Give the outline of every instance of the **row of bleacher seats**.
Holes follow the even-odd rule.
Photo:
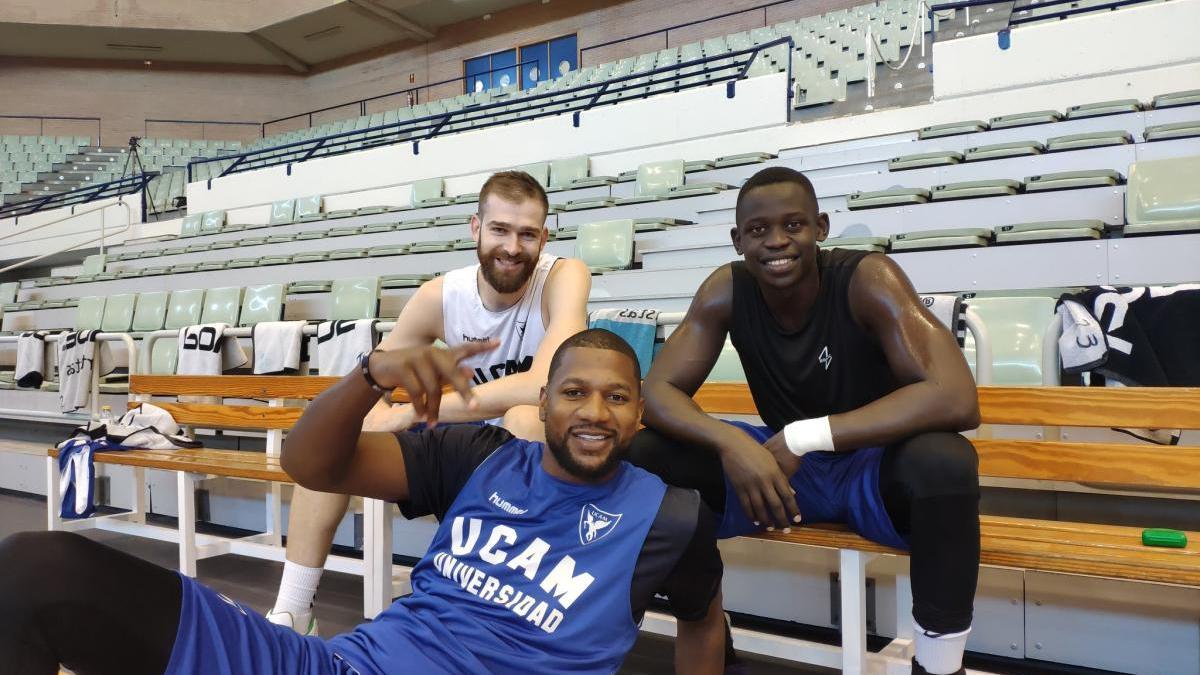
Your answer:
[[[37,182],[39,173],[55,171],[55,166],[67,162],[69,158],[91,144],[91,138],[86,136],[31,136],[5,135],[0,137],[0,203],[5,196],[20,193],[23,184]]]

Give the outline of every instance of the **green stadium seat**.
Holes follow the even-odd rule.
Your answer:
[[[312,252],[306,252],[293,255],[290,262],[294,264],[300,263],[319,262],[327,260],[329,256],[328,252],[314,251]]]
[[[1152,107],[1156,109],[1187,105],[1200,104],[1200,89],[1196,89],[1157,95],[1152,101]]]
[[[473,250],[477,249],[477,243],[471,238],[466,238],[462,239],[456,240],[452,243],[453,250]]]
[[[1059,112],[1052,110],[1042,110],[994,117],[990,119],[989,128],[993,130],[1056,122],[1061,120],[1062,116]]]
[[[3,283],[0,283],[0,303],[10,303],[15,301],[16,295],[19,288],[19,282],[7,282]]]
[[[1123,178],[1119,172],[1109,169],[1059,172],[1026,177],[1025,182],[1025,192],[1033,192],[1050,190],[1113,186],[1123,183]]]
[[[225,323],[233,326],[237,325],[244,289],[240,287],[224,287],[207,290],[204,297],[203,309],[199,323],[205,324],[212,323]]]
[[[294,221],[296,208],[296,199],[280,200],[272,203],[269,221],[269,225],[277,225],[288,224]]]
[[[532,177],[545,189],[549,188],[550,162],[541,162],[517,167],[517,169],[527,173]]]
[[[220,260],[214,261],[205,261],[196,264],[194,271],[216,271],[228,269],[229,263],[228,261]]]
[[[1155,141],[1195,137],[1200,136],[1200,120],[1148,126],[1144,131],[1144,137],[1146,141]]]
[[[398,231],[403,230],[422,229],[434,226],[434,219],[412,219],[393,224],[393,229]],[[364,232],[367,230],[364,227]]]
[[[640,165],[637,171],[637,179],[636,196],[616,199],[616,205],[631,204],[652,201],[667,197],[673,189],[684,185],[685,164],[684,160],[669,160],[667,161],[647,163]]]
[[[1126,194],[1126,235],[1200,231],[1200,181],[1195,180],[1200,173],[1200,156],[1136,162],[1130,166]]]
[[[340,227],[332,228],[326,232],[327,236],[332,237],[350,236],[360,234],[362,233],[362,226],[344,226]]]
[[[399,224],[394,222],[385,222],[383,223],[376,223],[363,226],[361,230],[361,234],[371,234],[385,232],[390,232],[395,230]]]
[[[184,250],[185,253],[191,253],[209,251],[212,247],[212,245],[208,243],[202,244],[195,244],[187,246]]]
[[[988,130],[988,124],[981,120],[968,120],[966,121],[934,125],[922,128],[918,132],[918,138],[923,140],[928,139],[956,135],[980,132]]]
[[[329,260],[342,260],[366,257],[367,249],[360,247],[339,249],[329,252],[328,257]]]
[[[580,259],[594,272],[629,268],[633,262],[634,244],[634,223],[632,218],[581,224],[578,228],[575,246],[575,257]]]
[[[301,241],[325,238],[327,233],[323,231],[315,230],[311,231],[301,232],[295,235],[295,240]]]
[[[408,253],[410,248],[410,244],[396,244],[394,245],[371,247],[367,252],[367,257],[378,257],[400,255]]]
[[[179,237],[190,237],[200,234],[204,216],[203,212],[202,213],[190,214],[184,217],[181,223]]]
[[[1043,241],[1090,239],[1099,239],[1103,234],[1105,226],[1102,220],[1065,220],[1061,221],[1048,221],[1003,225],[993,228],[995,240],[997,244]]]
[[[246,287],[242,303],[239,326],[251,326],[263,322],[279,321],[283,318],[284,300],[284,288],[282,284],[269,284],[263,285]]]
[[[929,250],[933,249],[986,246],[993,236],[992,230],[980,228],[960,228],[956,229],[921,231],[903,233],[892,235],[890,245],[893,252],[909,250]]]
[[[105,269],[106,258],[104,254],[94,254],[84,258],[82,265],[82,275],[93,275],[103,273]]]
[[[992,384],[1002,386],[1038,386],[1043,384],[1042,361],[1042,342],[1044,334],[1055,315],[1056,297],[978,297],[966,299],[966,304],[980,318],[988,333],[992,351]],[[973,371],[975,359],[975,344],[973,336],[968,331],[963,352]]]
[[[1068,108],[1065,116],[1067,120],[1125,113],[1142,111],[1142,104],[1136,99],[1122,99],[1072,106]]]
[[[170,247],[162,249],[160,252],[159,250],[158,256],[172,256],[179,255],[183,254],[187,252],[186,247]]]
[[[165,291],[152,291],[138,294],[130,328],[134,332],[143,332],[159,330],[163,328],[167,310],[169,293]]]
[[[413,182],[411,190],[411,204],[413,208],[436,206],[449,204],[453,201],[444,196],[444,180],[440,178],[434,178]]]
[[[100,330],[103,321],[106,298],[102,296],[81,297],[78,304],[75,325],[75,330]],[[22,302],[22,309],[31,309],[34,307],[27,307]]]
[[[266,243],[271,244],[288,243],[296,240],[296,236],[293,234],[283,234],[281,235],[271,235],[266,238]]]
[[[613,205],[617,202],[613,197],[605,196],[597,196],[593,197],[581,198],[569,201],[564,205],[559,205],[555,208],[562,211],[573,211],[597,208],[605,208]]]
[[[760,163],[777,158],[777,155],[763,152],[752,152],[718,157],[714,163],[714,168],[726,168]]]
[[[331,290],[332,282],[325,280],[306,280],[289,283],[286,291],[288,295],[327,292]]]
[[[878,252],[885,252],[890,242],[888,237],[866,236],[864,237],[844,237],[828,238],[824,241],[818,244],[820,248],[844,248],[852,250],[858,250]]]
[[[415,253],[443,252],[453,250],[453,245],[450,241],[437,240],[435,241],[424,241],[412,243],[409,249],[409,253]]]
[[[847,206],[849,210],[916,204],[928,202],[930,197],[930,190],[922,188],[895,188],[881,191],[856,192],[847,197]]]
[[[455,215],[439,216],[433,220],[433,225],[437,227],[466,224],[471,221],[471,215],[461,214],[459,215]]]
[[[956,151],[938,151],[933,152],[914,154],[895,157],[888,161],[888,171],[896,171],[921,168],[953,165],[963,161],[963,154]]]
[[[355,211],[355,215],[370,215],[388,212],[391,207],[379,205],[369,206],[357,208]]]
[[[1022,185],[1020,181],[1008,179],[993,179],[989,180],[966,181],[934,186],[931,192],[931,199],[936,201],[958,199],[1012,195],[1020,192]]]
[[[1047,139],[1046,146],[1049,152],[1111,146],[1133,143],[1133,138],[1127,131],[1119,130],[1095,132],[1052,137]]]
[[[340,209],[328,212],[325,215],[325,219],[336,219],[350,217],[357,215],[357,209],[353,208],[346,209]]]
[[[731,342],[727,339],[705,382],[724,383],[743,383],[747,380],[739,357]]]
[[[294,220],[301,222],[306,222],[322,219],[324,214],[322,213],[323,199],[319,194],[313,196],[297,198],[295,202]]]
[[[380,281],[378,277],[364,277],[360,278],[341,279],[333,281],[331,290],[332,298],[329,320],[349,320],[377,318],[378,312]]]
[[[1042,143],[1030,140],[986,145],[969,148],[965,151],[964,157],[966,161],[978,161],[1016,157],[1037,155],[1045,152],[1045,147]]]
[[[380,278],[380,284],[382,289],[410,288],[415,288],[435,277],[433,274],[401,274],[385,276]]]
[[[287,264],[292,261],[292,256],[289,254],[270,254],[262,256],[258,260],[258,264],[261,266],[269,266],[274,265]]]
[[[215,232],[220,230],[225,224],[226,216],[226,212],[221,209],[216,211],[210,211],[205,213],[201,227],[201,232]]]
[[[589,174],[589,157],[585,155],[559,159],[550,161],[549,180],[549,191],[555,191],[570,188],[576,182],[587,178]]]
[[[133,294],[119,294],[110,296],[106,299],[100,330],[107,332],[113,332],[126,333],[131,329],[137,296]]]

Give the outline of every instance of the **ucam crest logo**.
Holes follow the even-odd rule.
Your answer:
[[[579,526],[579,535],[581,544],[590,544],[602,538],[613,531],[621,518],[622,514],[615,514],[604,511],[592,504],[586,504],[581,511]]]

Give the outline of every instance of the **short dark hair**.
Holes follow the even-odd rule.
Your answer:
[[[607,350],[619,352],[629,358],[632,363],[633,371],[638,377],[640,387],[640,377],[641,369],[638,356],[628,342],[614,332],[599,328],[592,328],[577,333],[568,338],[558,347],[553,356],[548,370],[547,381],[552,380],[556,371],[560,367],[563,356],[567,350],[574,348],[586,348]]]
[[[542,185],[527,172],[516,170],[498,172],[489,177],[482,187],[479,194],[479,213],[482,214],[484,204],[488,196],[495,194],[507,201],[517,203],[529,200],[536,200],[542,205],[544,213],[548,213],[549,205],[546,193]]]
[[[760,170],[745,181],[738,193],[735,208],[735,214],[739,212],[744,198],[750,191],[757,188],[780,183],[792,183],[800,185],[812,198],[815,205],[817,199],[815,190],[811,182],[803,173],[791,168],[783,166],[775,166]]]

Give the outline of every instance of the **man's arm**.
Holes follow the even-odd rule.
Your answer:
[[[724,671],[725,643],[725,629],[721,595],[719,591],[709,605],[706,615],[698,620],[678,620],[675,648],[675,672],[679,675],[703,674],[718,675]]]
[[[563,258],[556,263],[548,276],[544,288],[547,317],[546,333],[535,354],[530,370],[500,378],[480,385],[471,390],[477,406],[468,408],[458,394],[450,393],[442,401],[437,422],[468,422],[502,417],[511,407],[522,405],[537,405],[541,388],[545,385],[552,356],[559,346],[569,337],[587,328],[587,304],[591,283],[590,271],[579,259]]]
[[[312,490],[365,496],[397,501],[408,500],[409,494],[404,458],[400,445],[394,434],[386,432],[362,432],[362,422],[380,394],[370,387],[361,371],[355,370],[313,400],[286,438],[280,465],[297,483]],[[436,412],[443,384],[450,384],[463,396],[470,398],[470,381],[458,364],[465,357],[496,348],[496,342],[465,344],[448,351],[428,346],[371,353],[368,369],[379,386],[389,389],[401,386],[414,398]]]
[[[746,513],[757,523],[775,522],[781,528],[798,521],[799,515],[792,490],[785,475],[768,451],[739,429],[710,416],[701,409],[692,398],[710,372],[724,345],[732,310],[732,270],[727,264],[713,272],[698,290],[683,321],[672,334],[654,361],[643,386],[645,403],[644,424],[684,443],[712,448],[718,453]]]
[[[401,310],[392,329],[382,338],[379,349],[388,351],[432,344],[439,337],[443,314],[441,300],[443,277],[437,277],[422,284]],[[388,404],[379,398],[364,421],[363,429],[367,431],[401,431],[410,428],[415,422],[415,414],[411,405]]]

